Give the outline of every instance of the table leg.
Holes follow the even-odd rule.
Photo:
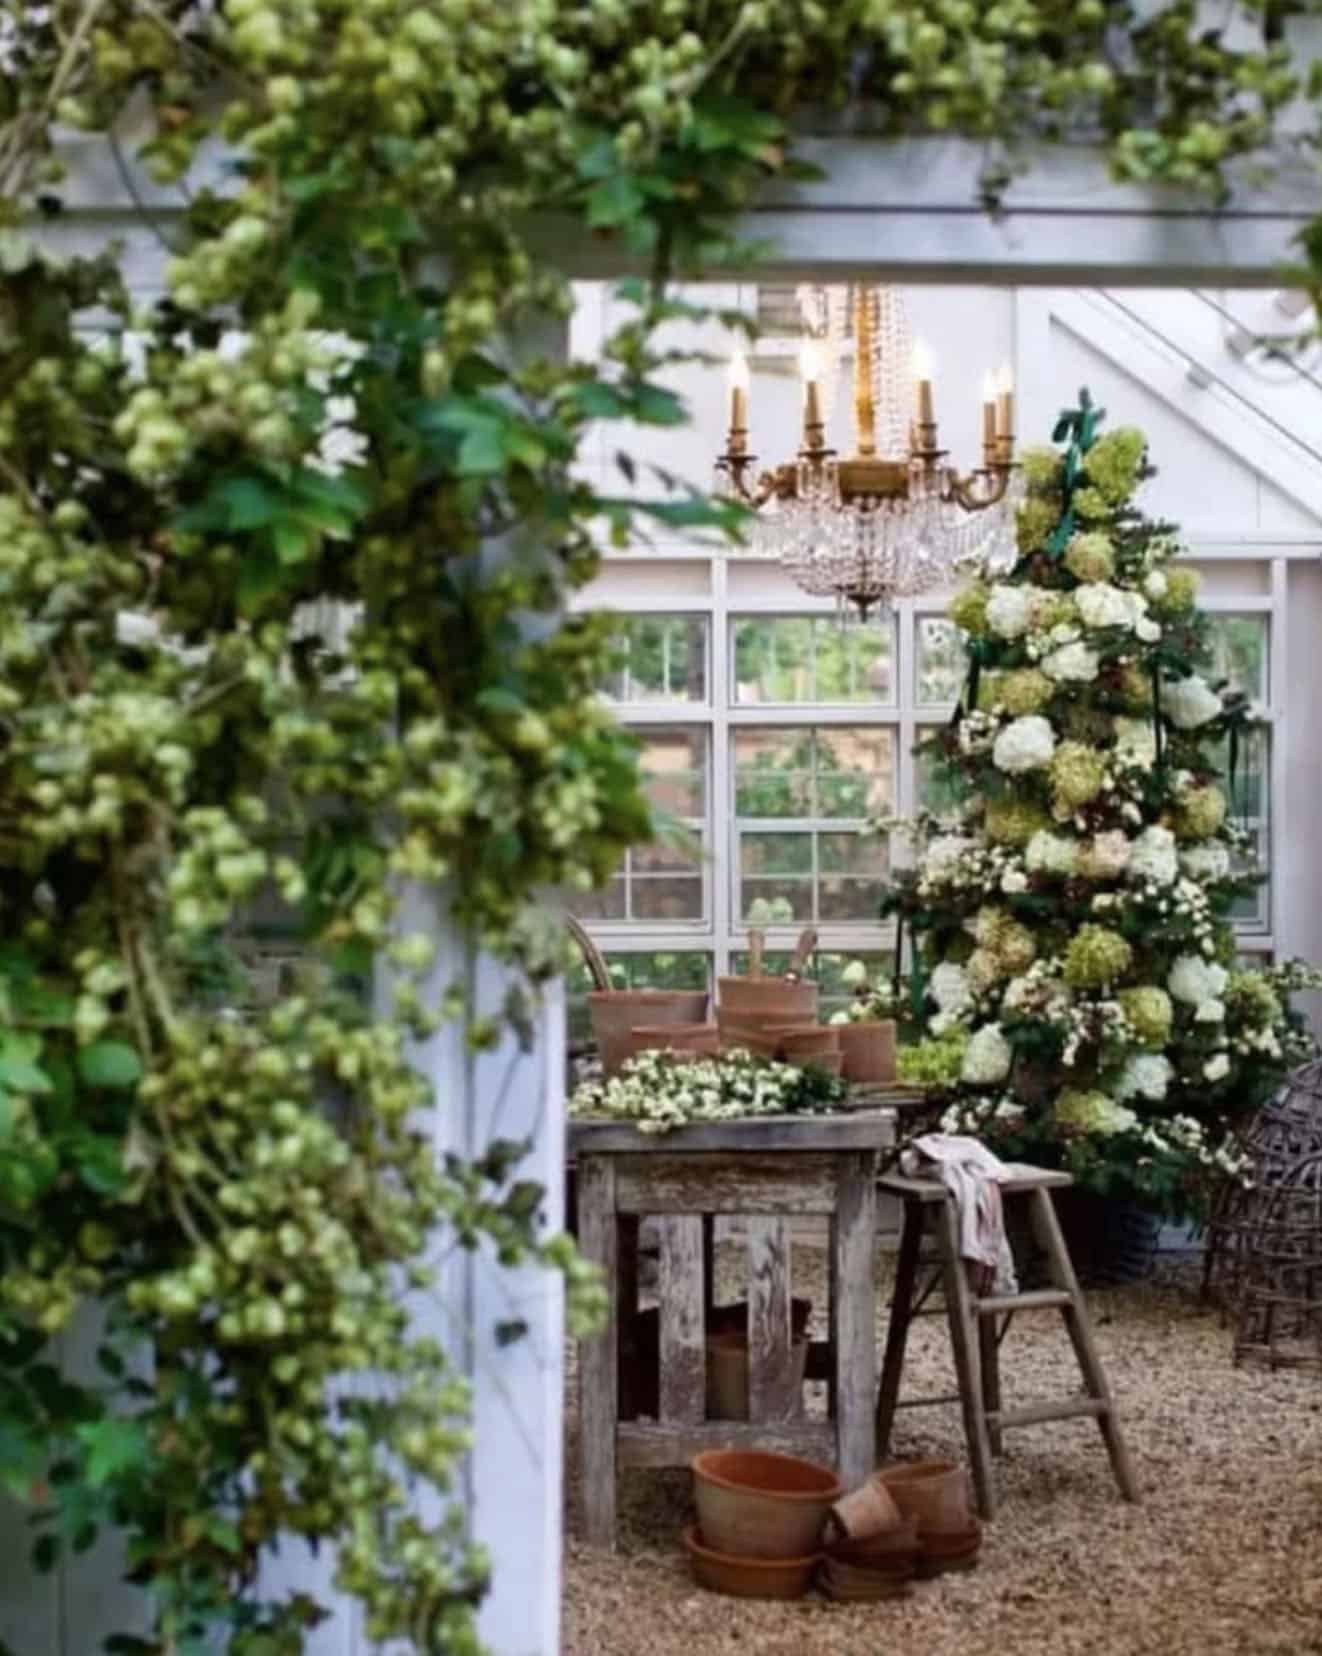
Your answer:
[[[977,1508],[982,1518],[991,1519],[995,1511],[995,1488],[991,1460],[991,1448],[981,1389],[979,1352],[972,1298],[960,1245],[958,1209],[949,1196],[939,1205],[939,1240],[943,1277],[943,1285],[958,1386],[972,1469]]]
[[[847,1489],[865,1482],[875,1467],[874,1410],[876,1380],[875,1185],[875,1152],[842,1154],[838,1159],[836,1210],[832,1241],[836,1298],[836,1434],[838,1469]]]
[[[579,1379],[580,1444],[585,1538],[589,1544],[613,1550],[615,1543],[619,1328],[617,1264],[618,1238],[615,1205],[615,1165],[610,1157],[583,1157],[578,1168],[579,1244],[583,1256],[602,1270],[607,1286],[607,1309],[601,1331],[580,1342]]]
[[[924,1229],[923,1208],[919,1202],[904,1202],[903,1227],[876,1408],[876,1455],[884,1460],[889,1451],[895,1414],[901,1389],[903,1369]]]

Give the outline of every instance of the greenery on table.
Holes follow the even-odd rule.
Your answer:
[[[576,1118],[614,1120],[635,1124],[641,1133],[660,1134],[693,1123],[730,1121],[763,1116],[826,1113],[841,1106],[848,1093],[845,1082],[810,1063],[803,1067],[763,1059],[745,1052],[733,1052],[717,1058],[693,1058],[662,1052],[646,1052],[626,1061],[619,1073],[603,1081],[583,1084],[570,1099],[570,1115]]]
[[[887,906],[916,938],[910,1000],[929,1037],[902,1054],[901,1076],[949,1093],[948,1128],[981,1133],[1012,1159],[1065,1167],[1093,1190],[1130,1194],[1168,1212],[1198,1211],[1215,1181],[1239,1168],[1235,1131],[1312,1047],[1289,994],[1322,978],[1297,964],[1259,972],[1239,964],[1229,911],[1256,883],[1248,835],[1237,823],[1239,758],[1253,712],[1243,691],[1204,676],[1212,662],[1194,571],[1175,561],[1182,549],[1173,528],[1144,518],[1133,498],[1148,468],[1144,436],[1130,427],[1100,434],[1101,414],[1084,394],[1054,432],[1060,446],[1023,455],[1028,494],[1017,515],[1018,557],[1005,573],[978,577],[952,600],[951,613],[966,635],[970,670],[956,720],[926,741],[929,759],[965,782],[962,810],[921,823],[917,866],[897,879]]]
[[[1295,5],[1261,4],[1264,44],[1237,49],[1187,0],[1158,9],[1114,0],[836,0],[62,0],[2,0],[0,31],[0,1477],[36,1510],[39,1561],[89,1546],[105,1522],[126,1533],[132,1579],[150,1593],[149,1629],[110,1646],[140,1656],[297,1653],[325,1606],[258,1585],[261,1558],[283,1536],[333,1546],[338,1586],[365,1604],[369,1635],[425,1652],[471,1652],[486,1563],[466,1544],[455,1480],[468,1439],[464,1390],[442,1351],[409,1333],[407,1291],[424,1291],[436,1237],[565,1266],[581,1312],[592,1297],[566,1243],[540,1240],[537,1188],[516,1177],[520,1146],[496,1144],[477,1166],[435,1161],[429,1112],[448,1112],[413,1070],[411,1042],[464,1013],[465,984],[432,981],[430,937],[398,935],[401,883],[439,891],[470,935],[526,972],[507,1019],[525,1034],[535,981],[560,963],[536,905],[548,887],[596,888],[650,827],[631,744],[591,696],[609,670],[608,622],[564,618],[566,597],[594,574],[602,535],[628,545],[642,520],[681,530],[736,529],[739,513],[689,494],[623,448],[612,487],[592,488],[574,461],[595,422],[665,427],[683,420],[658,327],[707,318],[671,296],[667,278],[736,256],[729,224],[766,178],[794,168],[785,117],[809,104],[867,100],[883,133],[956,130],[989,139],[988,198],[1003,184],[1015,141],[1080,134],[1103,142],[1120,176],[1223,187],[1229,160],[1260,149],[1301,85],[1279,35]],[[164,293],[138,302],[124,288],[124,250],[57,258],[38,237],[60,227],[70,149],[94,178],[133,181],[139,164],[167,194],[142,204],[133,248],[165,242]],[[557,214],[566,234],[618,245],[646,272],[619,289],[627,313],[595,368],[538,345],[570,311],[571,293],[539,238]],[[301,930],[308,969],[258,1006],[230,940],[258,898]],[[60,1378],[41,1347],[94,1301],[108,1318],[96,1383]],[[388,1010],[344,989],[370,978],[395,985]]]

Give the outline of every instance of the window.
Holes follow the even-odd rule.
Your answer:
[[[619,617],[623,663],[602,688],[611,700],[625,705],[704,703],[707,699],[708,657],[708,630],[706,617],[699,615],[637,615]]]
[[[894,807],[895,738],[892,729],[855,726],[804,727],[742,727],[734,733],[734,779],[739,919],[764,926],[827,921],[865,921],[876,918],[888,864],[886,839],[866,830],[870,819]]]
[[[915,704],[921,707],[948,705],[958,701],[968,668],[968,661],[956,626],[941,615],[920,615],[915,619],[916,667]]]
[[[662,818],[659,843],[630,850],[621,871],[603,889],[577,899],[574,912],[583,920],[700,923],[706,916],[704,852],[707,839],[709,740],[706,728],[698,726],[652,726],[640,732],[649,797]]]
[[[895,701],[893,623],[841,622],[827,616],[745,617],[732,621],[733,703],[738,706],[762,704],[891,704]]]
[[[1218,613],[1209,618],[1208,639],[1214,658],[1213,680],[1225,680],[1232,687],[1243,692],[1252,701],[1261,705],[1269,699],[1268,629],[1269,619],[1266,614],[1244,614]]]

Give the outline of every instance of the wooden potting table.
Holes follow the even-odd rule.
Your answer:
[[[615,1545],[617,1470],[622,1466],[680,1466],[706,1448],[743,1446],[784,1450],[833,1463],[848,1487],[863,1481],[874,1467],[876,1364],[874,1251],[878,1161],[894,1138],[894,1111],[878,1108],[825,1116],[778,1117],[699,1125],[651,1136],[626,1125],[581,1120],[569,1123],[569,1146],[577,1167],[578,1239],[583,1254],[603,1269],[610,1289],[606,1326],[579,1345],[580,1448],[586,1539],[604,1548]],[[707,1327],[713,1296],[712,1232],[716,1215],[743,1218],[747,1250],[749,1420],[708,1420],[706,1410]],[[828,1380],[829,1419],[806,1420],[791,1363],[790,1222],[811,1216],[829,1220],[829,1335],[810,1355],[809,1372]],[[660,1248],[654,1410],[654,1419],[620,1406],[622,1373],[637,1365],[637,1231],[643,1216],[657,1216]]]

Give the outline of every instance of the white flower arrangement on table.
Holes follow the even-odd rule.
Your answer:
[[[823,1070],[768,1061],[740,1051],[714,1058],[693,1058],[661,1052],[645,1052],[627,1060],[618,1073],[605,1081],[587,1083],[577,1088],[569,1100],[569,1114],[576,1119],[602,1119],[626,1122],[649,1134],[659,1134],[698,1122],[722,1122],[773,1115],[829,1113],[842,1105],[848,1090],[843,1082]]]

